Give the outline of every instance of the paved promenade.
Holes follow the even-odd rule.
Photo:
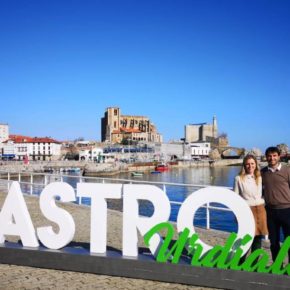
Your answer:
[[[43,269],[28,267],[0,264],[0,289],[93,289],[142,289],[146,290],[153,289],[178,289],[182,290],[189,289],[211,289],[184,285],[144,280],[83,273]],[[74,219],[76,224],[76,233],[74,239],[75,242],[80,242],[89,243],[90,208],[83,206],[79,206],[72,204],[62,204],[63,208],[70,212]],[[109,210],[108,219],[108,245],[121,250],[122,226],[122,213],[114,210]],[[51,224],[40,213],[38,202],[38,197],[32,196],[26,196],[25,198],[33,223],[35,227]],[[214,243],[218,241],[222,242],[224,238],[220,232],[202,230],[200,234],[203,238],[206,232],[207,236],[206,240]],[[6,194],[0,192],[0,206],[1,208]],[[15,237],[8,237],[9,241],[15,242],[19,239]],[[141,240],[139,246],[144,246]]]

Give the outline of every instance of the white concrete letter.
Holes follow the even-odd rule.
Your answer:
[[[138,241],[137,228],[142,236],[155,225],[159,223],[168,221],[170,214],[170,203],[166,194],[158,187],[150,185],[136,185],[128,184],[124,186],[123,209],[123,255],[135,257],[138,255]],[[138,200],[148,200],[154,205],[154,214],[150,217],[143,217],[139,216],[139,207]],[[161,237],[157,234],[155,234],[150,242],[150,250],[153,255],[157,253],[162,241]]]
[[[54,233],[52,226],[42,227],[37,228],[37,233],[40,240],[47,248],[54,249],[59,249],[65,246],[72,241],[75,231],[75,225],[74,221],[72,217],[68,212],[61,208],[57,207],[55,202],[55,198],[59,196],[61,202],[70,202],[76,200],[74,191],[73,187],[68,184],[64,182],[54,182],[47,185],[42,192],[40,196],[40,208],[44,216],[48,219],[54,222],[58,225],[59,229],[58,233]]]
[[[189,228],[191,235],[195,233],[193,222],[196,211],[202,206],[207,203],[219,203],[224,205],[231,209],[235,215],[238,223],[237,239],[242,238],[247,234],[251,235],[253,238],[255,234],[255,224],[253,215],[250,208],[243,198],[236,194],[232,191],[228,189],[219,187],[206,187],[198,190],[189,195],[180,208],[177,219],[177,226],[178,232],[182,232],[185,227]],[[198,243],[203,246],[204,254],[213,247],[199,240]],[[241,249],[243,249],[244,253],[250,248],[251,244],[247,243],[245,246],[241,246]]]
[[[21,236],[20,237],[23,245],[27,247],[37,247],[39,246],[35,232],[34,226],[33,226],[30,215],[27,208],[20,186],[18,182],[13,182],[10,187],[8,194],[1,210],[0,217],[0,242],[2,245],[5,241],[5,235]]]
[[[77,183],[77,197],[87,197],[91,199],[91,214],[90,237],[90,252],[95,253],[105,253],[107,244],[107,203],[106,199],[120,199],[121,197],[122,184],[111,184],[89,183]]]

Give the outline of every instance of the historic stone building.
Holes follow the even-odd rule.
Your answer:
[[[162,135],[159,134],[155,126],[148,117],[142,116],[125,115],[121,115],[121,110],[117,107],[109,107],[106,111],[103,118],[101,120],[101,138],[102,142],[121,143],[125,139],[132,141],[157,142],[162,142]]]
[[[210,141],[217,138],[218,137],[218,133],[217,120],[215,116],[214,115],[212,124],[203,123],[195,124],[190,124],[185,126],[185,142],[191,143],[194,142],[206,141]]]

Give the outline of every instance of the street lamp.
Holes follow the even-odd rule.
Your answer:
[[[183,143],[183,160],[185,156],[185,138],[180,138],[180,139]]]
[[[130,151],[130,143],[131,139],[129,138],[127,139],[128,143],[128,150],[129,156],[128,154],[129,159],[128,163],[132,162],[131,161],[131,157],[130,159],[131,156]]]
[[[128,139],[129,151],[129,163],[131,163],[131,159],[130,156],[131,158],[130,149],[130,143],[131,139]]]

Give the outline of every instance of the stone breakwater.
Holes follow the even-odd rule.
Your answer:
[[[142,289],[146,290],[151,289],[209,289],[209,288],[196,287],[178,284],[160,282],[138,279],[126,278],[75,272],[63,271],[28,267],[11,265],[0,264],[0,289],[130,289]],[[76,225],[76,232],[72,243],[77,243],[77,245],[82,245],[89,246],[90,236],[90,230],[88,225],[90,224],[90,208],[86,206],[81,206],[70,203],[61,203],[58,205],[71,213]],[[107,246],[121,250],[122,244],[122,212],[108,209],[108,229]],[[26,203],[32,219],[34,227],[47,225],[56,226],[44,218],[39,209],[38,197],[34,196],[25,196]],[[221,243],[223,244],[228,234],[217,231],[199,229],[198,231],[201,238],[206,242],[212,244]],[[2,207],[6,194],[2,191],[0,194],[0,208]],[[13,242],[19,241],[17,237],[8,236],[7,240]],[[141,238],[138,246],[145,247]],[[109,206],[119,207],[118,203],[114,205]]]

